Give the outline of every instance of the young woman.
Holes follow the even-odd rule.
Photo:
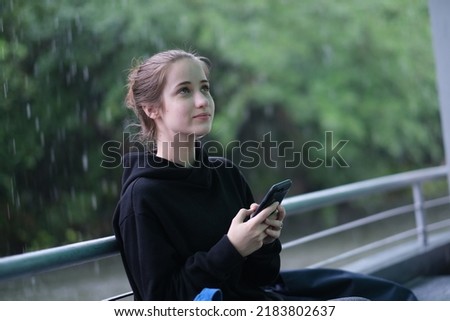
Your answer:
[[[136,299],[151,300],[192,300],[205,288],[220,288],[224,299],[233,300],[249,299],[262,300],[274,297],[270,292],[264,291],[262,287],[269,285],[277,279],[280,266],[279,254],[281,249],[279,238],[285,214],[284,208],[275,203],[253,218],[249,218],[256,208],[251,191],[239,170],[230,162],[222,158],[210,158],[198,144],[198,139],[210,132],[214,115],[214,101],[210,94],[209,73],[209,64],[206,59],[184,51],[174,50],[157,54],[140,65],[130,73],[127,106],[134,110],[140,121],[143,139],[154,142],[157,149],[147,153],[128,154],[124,160],[124,170],[122,194],[114,219],[115,232],[121,246],[123,260]],[[275,210],[279,211],[276,217],[268,217]]]
[[[341,271],[323,270],[307,270],[285,275],[285,280],[290,279],[288,286],[280,278],[280,237],[286,210],[276,202],[254,217],[250,218],[257,207],[249,187],[237,167],[227,159],[209,157],[199,144],[199,139],[210,132],[214,116],[214,101],[210,94],[209,63],[207,59],[181,50],[170,50],[152,56],[130,72],[126,105],[134,111],[140,122],[142,139],[146,142],[154,142],[155,149],[146,152],[130,153],[125,156],[121,196],[113,220],[114,231],[118,241],[124,265],[136,300],[194,300],[205,288],[219,289],[224,300],[330,299],[345,296],[364,296],[364,291],[375,284],[382,289],[371,299],[408,299],[409,292],[392,284]],[[399,291],[401,295],[390,297],[384,294]]]

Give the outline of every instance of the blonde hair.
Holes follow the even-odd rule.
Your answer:
[[[200,56],[193,52],[189,52],[182,50],[168,50],[156,54],[142,62],[138,63],[135,67],[131,69],[128,75],[128,82],[127,86],[128,90],[125,100],[126,106],[134,112],[139,121],[140,131],[138,135],[138,139],[146,144],[153,142],[156,138],[157,130],[154,120],[147,116],[143,108],[144,104],[149,104],[158,109],[163,109],[162,93],[165,85],[167,71],[170,65],[178,60],[187,58],[196,60],[201,62],[207,76],[209,76],[210,66],[210,62],[207,58]]]

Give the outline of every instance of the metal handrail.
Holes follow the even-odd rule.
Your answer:
[[[43,250],[0,258],[0,281],[16,277],[34,274],[93,261],[119,254],[114,235],[102,238],[71,244]],[[448,168],[443,166],[396,174],[345,185],[316,192],[286,198],[282,203],[290,215],[296,215],[302,212],[334,204],[366,195],[420,184],[426,181],[444,177],[448,174]],[[415,204],[422,209],[427,208],[428,204]],[[387,214],[380,213],[378,219]],[[335,228],[335,232],[343,229]],[[439,204],[446,200],[440,200]],[[374,220],[369,218],[365,221]],[[347,228],[352,228],[351,224]]]
[[[308,235],[288,242],[283,243],[283,249],[287,249],[306,243],[329,236],[362,226],[379,221],[409,212],[414,209],[414,205],[407,205],[392,209],[382,212],[360,219],[353,221],[340,225],[327,229],[314,233]]]
[[[76,265],[93,261],[118,254],[118,247],[114,236],[111,236],[102,238],[65,245],[57,247],[21,254],[0,258],[0,280],[10,279],[16,277],[30,275]]]
[[[308,235],[300,238],[283,243],[283,249],[287,249],[316,240],[362,226],[400,215],[408,213],[414,210],[415,208],[414,204],[409,204],[377,213],[361,219],[356,220],[314,233]],[[424,201],[423,208],[427,209],[447,204],[450,204],[450,196],[446,196],[426,201]]]
[[[368,251],[377,249],[395,242],[401,241],[414,236],[418,233],[415,229],[410,229],[397,234],[393,235],[359,247],[340,254],[322,261],[306,266],[309,268],[316,268],[325,266],[339,261],[345,259],[352,257],[365,253]],[[427,225],[428,231],[433,231],[441,229],[445,227],[450,227],[450,219],[449,219],[436,223]]]
[[[403,232],[402,232],[389,237],[385,238],[379,240],[365,245],[351,250],[332,257],[320,262],[318,262],[308,266],[308,268],[313,268],[322,267],[328,264],[334,263],[340,260],[348,258],[360,254],[365,253],[368,251],[376,249],[386,245],[392,244],[394,242],[400,241],[413,236],[416,234],[416,230],[408,230]]]
[[[395,174],[353,183],[347,184],[315,192],[289,197],[283,201],[283,205],[288,213],[292,215],[326,206],[353,199],[363,196],[380,192],[384,192],[405,187],[411,186],[415,183],[427,181],[446,176],[449,172],[448,166],[440,166]]]
[[[376,250],[392,242],[404,240],[413,236],[417,237],[419,245],[424,249],[428,244],[428,233],[432,230],[431,225],[426,225],[426,209],[450,203],[449,195],[440,198],[424,201],[422,189],[422,184],[427,181],[445,177],[450,173],[447,166],[441,166],[387,176],[341,186],[317,192],[297,196],[287,199],[284,203],[286,210],[292,215],[297,215],[318,208],[337,204],[341,202],[379,192],[385,192],[396,189],[411,187],[414,203],[391,209],[321,231],[314,233],[283,243],[283,249],[287,249],[365,225],[414,211],[416,222],[416,228],[355,248],[347,252],[339,254],[308,266],[308,268],[322,267],[365,253],[369,250]]]

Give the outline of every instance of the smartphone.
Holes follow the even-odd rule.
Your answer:
[[[266,194],[255,212],[251,216],[251,218],[255,216],[265,208],[278,201],[280,204],[289,190],[292,184],[292,180],[288,179],[285,180],[280,182],[273,185]]]

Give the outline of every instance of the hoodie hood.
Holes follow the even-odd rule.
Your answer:
[[[139,178],[148,178],[168,181],[172,180],[181,181],[185,181],[185,183],[199,187],[209,188],[211,184],[211,169],[213,165],[202,148],[198,147],[196,150],[196,160],[193,166],[189,167],[184,167],[178,164],[162,158],[151,152],[134,152],[123,155],[122,194],[132,182]]]

